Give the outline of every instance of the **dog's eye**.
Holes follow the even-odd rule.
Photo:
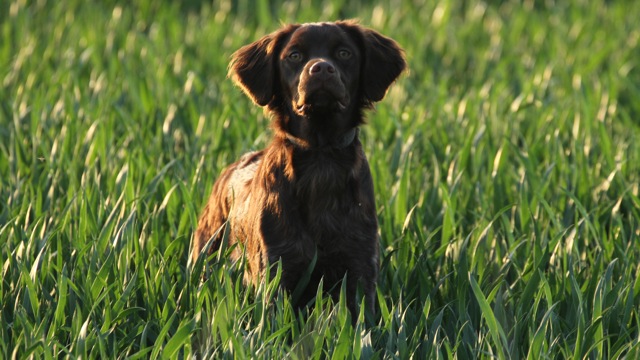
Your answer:
[[[338,57],[341,59],[346,60],[352,57],[350,56],[352,55],[350,51],[345,49],[342,49],[338,51]]]
[[[302,60],[302,56],[300,52],[296,51],[294,51],[288,54],[289,61],[290,60],[296,62],[298,62]]]

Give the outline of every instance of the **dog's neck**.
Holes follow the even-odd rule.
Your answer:
[[[343,149],[351,145],[358,138],[359,132],[358,126],[350,129],[338,136],[332,139],[326,139],[322,134],[318,133],[315,138],[315,145],[306,140],[295,136],[287,132],[285,136],[285,141],[298,148],[311,150],[312,149]]]
[[[287,109],[289,114],[275,119],[280,124],[275,126],[280,129],[279,136],[284,142],[300,150],[335,150],[344,149],[352,145],[358,139],[359,131],[359,125],[363,123],[362,118],[362,114],[358,107],[352,106],[343,113],[313,113],[306,115],[296,114],[291,108]]]

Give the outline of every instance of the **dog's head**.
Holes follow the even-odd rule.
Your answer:
[[[372,30],[363,27],[352,21],[329,22],[286,26],[240,49],[233,55],[229,73],[255,103],[277,113],[286,112],[297,117],[313,117],[317,114],[323,118],[353,118],[360,110],[383,98],[387,89],[406,67],[403,51],[395,41]]]

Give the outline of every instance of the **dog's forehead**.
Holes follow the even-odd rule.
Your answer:
[[[306,44],[312,44],[315,46],[323,45],[332,46],[339,44],[348,44],[355,45],[354,41],[344,29],[333,23],[306,23],[299,27],[292,35],[289,42],[291,45],[302,46]]]

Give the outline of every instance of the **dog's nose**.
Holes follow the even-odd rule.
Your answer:
[[[333,74],[337,71],[336,70],[335,68],[330,62],[322,60],[324,61],[319,61],[312,65],[309,69],[309,74],[311,75],[328,74]]]

